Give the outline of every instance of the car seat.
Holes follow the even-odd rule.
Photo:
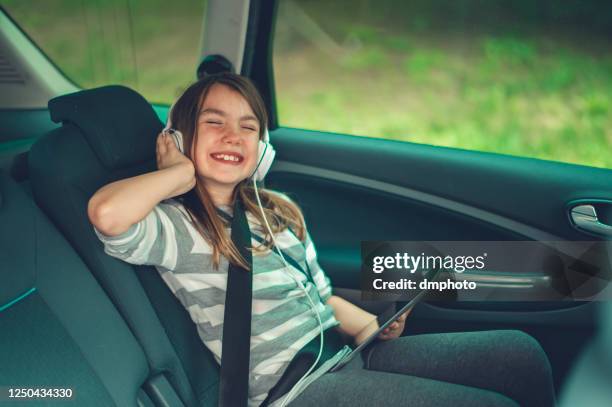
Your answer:
[[[5,387],[70,389],[73,393],[69,403],[85,406],[135,406],[148,407],[168,405],[181,406],[180,399],[164,379],[151,374],[144,352],[121,316],[74,250],[41,212],[23,188],[5,174],[0,173],[0,288],[0,382]],[[61,404],[62,399],[53,399],[49,404]],[[37,403],[45,404],[45,398],[38,398]]]
[[[151,106],[142,96],[128,88],[120,86],[107,86],[78,92],[53,99],[49,102],[50,118],[55,122],[61,122],[62,126],[41,137],[33,146],[29,155],[29,170],[34,198],[38,204],[57,226],[83,259],[114,303],[143,349],[153,375],[161,375],[167,379],[187,406],[216,405],[218,398],[218,366],[212,355],[200,340],[196,327],[183,307],[167,287],[154,267],[130,265],[106,254],[87,217],[87,202],[97,189],[113,181],[156,170],[155,139],[163,126]]]

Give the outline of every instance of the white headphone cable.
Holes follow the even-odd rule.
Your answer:
[[[322,354],[324,337],[323,332],[323,325],[318,311],[314,303],[308,294],[303,284],[298,280],[289,272],[290,275],[302,290],[309,301],[311,307],[317,318],[320,330],[320,344],[318,356],[313,364],[298,382],[292,388],[284,399],[281,407],[285,406],[288,400],[290,400],[294,392],[298,389],[300,385],[312,371],[316,366]],[[259,196],[255,177],[252,177],[256,198],[266,227],[270,234],[277,252],[288,270],[290,268],[278,246],[264,212]],[[317,289],[316,285],[314,289]]]

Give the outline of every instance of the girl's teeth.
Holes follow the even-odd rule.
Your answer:
[[[216,158],[222,159],[228,161],[239,161],[239,158],[234,156],[227,155],[223,155],[221,154],[216,156],[218,157]]]

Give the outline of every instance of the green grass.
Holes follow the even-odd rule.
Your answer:
[[[532,157],[601,167],[612,168],[612,59],[608,54],[582,50],[580,45],[536,35],[527,38],[516,36],[467,35],[445,42],[433,33],[411,33],[398,43],[397,32],[387,35],[380,31],[375,37],[371,33],[356,47],[352,45],[344,48],[345,54],[335,61],[313,44],[301,47],[296,51],[274,55],[280,124],[290,127],[305,128]]]
[[[297,20],[295,10],[282,11],[293,3],[281,2],[274,57],[276,92],[281,126],[285,126],[391,139],[532,157],[612,169],[612,47],[602,35],[578,33],[536,26],[500,25],[493,19],[479,31],[451,21],[448,30],[439,29],[445,21],[436,20],[428,2],[416,2],[427,12],[420,16],[413,8],[404,14],[398,3],[384,3],[377,14],[370,14],[370,0],[360,0],[349,10],[339,2],[314,1],[303,3],[305,14],[319,25],[320,31],[311,36],[307,24]],[[193,78],[198,59],[203,8],[200,0],[174,0],[171,9],[164,0],[118,1],[51,0],[47,1],[2,0],[2,4],[67,75],[85,88],[120,82],[135,89],[153,102],[170,103]],[[133,24],[130,34],[130,12]]]

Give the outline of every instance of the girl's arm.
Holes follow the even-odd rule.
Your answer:
[[[304,243],[306,260],[315,285],[323,302],[329,305],[333,308],[335,317],[340,323],[339,330],[352,337],[357,345],[362,342],[379,328],[376,315],[370,313],[351,303],[338,296],[332,295],[332,289],[330,280],[318,263],[316,250],[309,232],[306,230],[306,238]],[[377,338],[384,340],[392,339],[400,336],[404,328],[404,322],[408,313],[408,311],[387,327]],[[280,195],[291,202],[290,198],[283,194]]]
[[[109,236],[117,236],[128,230],[130,226],[144,219],[152,210],[161,201],[187,192],[195,186],[195,170],[191,160],[179,152],[171,138],[162,133],[157,139],[157,163],[159,170],[110,183],[101,188],[93,195],[88,204],[88,215],[91,222],[99,231]]]
[[[307,230],[305,246],[306,259],[315,284],[319,292],[321,300],[333,308],[335,317],[340,323],[339,330],[352,337],[357,345],[362,342],[379,328],[378,322],[376,316],[347,301],[340,297],[332,295],[331,281],[321,268],[317,260],[316,250],[314,244],[310,235]],[[379,334],[378,338],[382,340],[394,339],[400,336],[404,328],[404,322],[408,313],[406,313],[389,325],[384,331]]]
[[[348,301],[338,296],[333,295],[327,300],[327,304],[333,308],[335,317],[340,323],[339,330],[353,338],[358,345],[379,327],[376,316],[362,309]]]
[[[326,301],[334,310],[335,317],[340,323],[339,329],[354,338],[355,344],[359,345],[379,328],[379,325],[376,316],[339,297],[333,295]],[[412,309],[411,308],[392,323],[379,334],[378,338],[382,340],[387,340],[396,338],[400,336],[404,329],[406,318]]]

